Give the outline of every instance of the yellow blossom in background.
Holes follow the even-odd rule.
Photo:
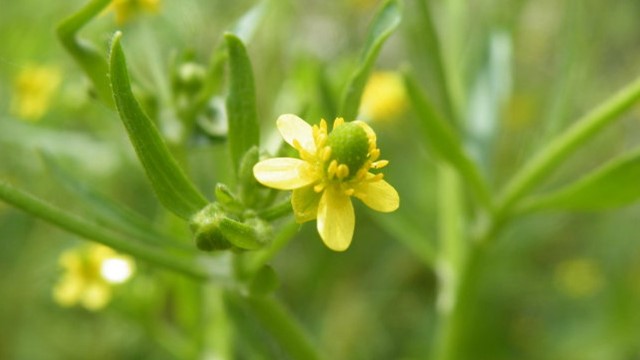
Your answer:
[[[374,72],[370,77],[365,87],[361,101],[359,112],[362,117],[368,120],[377,121],[382,121],[395,118],[403,114],[408,106],[408,102],[402,78],[397,72]]]
[[[61,78],[60,71],[56,68],[48,66],[27,66],[20,71],[14,80],[10,111],[14,115],[26,120],[35,121],[39,119],[45,114],[49,107],[51,99],[60,84]]]
[[[325,245],[334,251],[345,251],[351,242],[355,225],[355,217],[351,197],[358,198],[371,208],[383,212],[395,211],[399,205],[399,196],[395,189],[383,179],[383,174],[369,171],[382,168],[389,163],[385,160],[378,160],[381,151],[377,148],[375,132],[365,123],[361,121],[346,122],[340,117],[335,120],[332,132],[328,133],[327,124],[324,119],[317,125],[311,126],[295,115],[288,114],[278,117],[277,126],[284,140],[298,151],[300,158],[274,158],[261,161],[255,165],[253,171],[257,180],[264,185],[281,190],[293,190],[291,201],[296,220],[300,223],[317,219],[317,229]]]
[[[102,245],[89,245],[68,250],[62,253],[59,259],[59,263],[64,270],[64,274],[54,288],[53,293],[54,300],[59,304],[66,307],[80,305],[89,310],[100,310],[108,304],[112,296],[112,285],[122,283],[128,280],[133,273],[135,264],[131,258],[117,253],[110,248]]]
[[[146,12],[151,13],[157,13],[160,8],[160,0],[113,0],[109,8],[115,13],[116,21],[119,24],[123,24],[127,22],[132,18],[140,13]]]
[[[602,272],[598,264],[591,259],[587,258],[576,258],[562,262],[556,267],[554,279],[557,287],[563,293],[569,297],[574,298],[582,298],[590,296],[596,293],[603,285],[604,281]]]

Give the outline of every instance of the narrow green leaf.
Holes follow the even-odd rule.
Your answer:
[[[405,84],[407,92],[417,114],[426,139],[435,153],[444,160],[450,163],[453,167],[457,169],[463,178],[468,182],[478,199],[487,207],[491,208],[491,199],[488,188],[484,180],[481,176],[476,165],[469,157],[463,148],[460,140],[457,136],[449,123],[445,122],[430,103],[411,75],[405,74]]]
[[[227,113],[229,128],[228,138],[232,162],[237,173],[244,154],[253,146],[259,146],[259,126],[257,114],[255,88],[252,67],[245,46],[238,36],[226,32],[225,36],[229,57],[229,92],[226,102]]]
[[[77,12],[61,22],[57,28],[58,38],[66,49],[73,57],[93,83],[97,94],[100,99],[110,107],[114,106],[113,99],[109,85],[108,75],[108,66],[107,61],[102,52],[90,43],[80,40],[76,36],[78,31],[94,18],[110,4],[111,0],[92,0]]]
[[[640,153],[640,149],[613,160],[598,169],[567,186],[550,194],[534,198],[526,205],[527,210],[559,209],[574,210],[600,210],[622,206],[630,204],[640,199]]]
[[[199,279],[205,279],[210,276],[205,269],[197,264],[195,257],[188,257],[172,255],[158,248],[153,247],[134,241],[130,241],[114,231],[87,221],[50,204],[30,194],[20,190],[0,180],[0,199],[36,217],[40,218],[68,231],[76,234],[86,239],[94,241],[113,248],[118,251],[130,254],[138,258],[184,274]]]
[[[158,198],[166,208],[184,219],[188,219],[208,203],[204,196],[200,193],[184,173],[170,153],[156,126],[143,112],[132,92],[126,65],[125,57],[120,43],[121,33],[117,32],[113,38],[110,57],[110,75],[114,98],[120,117],[126,128],[132,143]]]
[[[358,110],[363,90],[383,44],[399,25],[401,20],[401,6],[397,0],[392,0],[385,3],[375,17],[369,30],[368,36],[363,50],[359,59],[359,63],[348,84],[343,95],[339,115],[347,121],[351,121],[355,119],[358,114]]]
[[[435,103],[445,116],[446,120],[450,121],[455,125],[459,125],[460,119],[456,116],[452,96],[452,87],[447,75],[448,73],[446,68],[441,44],[438,36],[429,5],[431,1],[425,0],[418,0],[409,2],[407,16],[409,24],[406,28],[412,45],[408,50],[414,57],[414,68],[420,69],[419,77],[422,84],[430,84],[428,94],[433,97]]]
[[[516,202],[544,180],[557,166],[585,143],[599,133],[602,129],[611,124],[640,99],[640,77],[632,82],[578,120],[570,127],[551,141],[526,163],[505,187],[500,197],[498,208],[502,213],[507,212]]]
[[[159,245],[167,245],[179,249],[187,251],[194,251],[193,247],[186,244],[161,232],[154,228],[151,222],[137,213],[105,196],[96,189],[87,184],[80,181],[55,161],[52,157],[45,153],[42,153],[44,161],[54,179],[58,182],[72,194],[89,206],[86,210],[85,216],[94,219],[99,224],[118,231],[130,236],[138,238],[150,244]]]

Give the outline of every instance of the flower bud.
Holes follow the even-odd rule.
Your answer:
[[[197,247],[202,250],[207,251],[223,250],[231,248],[231,244],[225,237],[220,227],[220,223],[225,217],[224,212],[216,202],[208,205],[195,215],[193,217],[190,222],[190,227],[194,235],[194,239]]]

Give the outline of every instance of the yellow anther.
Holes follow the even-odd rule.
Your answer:
[[[324,183],[320,183],[316,185],[315,185],[313,189],[314,189],[314,192],[319,193],[320,193],[325,189],[325,185]]]
[[[320,132],[315,138],[317,147],[322,148],[326,143],[328,137],[326,133],[322,132]]]
[[[332,160],[327,170],[327,175],[330,180],[334,178],[336,175],[338,168],[338,164],[336,160]]]
[[[321,119],[320,124],[320,128],[326,135],[327,131],[327,123],[325,119]]]
[[[355,193],[355,189],[351,188],[346,190],[345,189],[344,194],[347,196],[351,196]]]
[[[368,181],[373,182],[378,181],[383,179],[384,175],[383,173],[379,173],[377,174],[373,177],[368,180]]]
[[[380,160],[372,163],[371,166],[374,169],[380,169],[386,167],[389,163],[389,161],[387,160]]]
[[[334,130],[338,127],[344,124],[345,121],[344,120],[342,117],[339,117],[334,120],[333,128]]]
[[[321,155],[322,162],[325,162],[329,160],[332,151],[330,146],[327,146],[323,148],[322,153],[322,157]]]
[[[373,150],[369,152],[369,160],[373,162],[374,162],[379,158],[380,154],[380,150],[376,148],[376,149]]]
[[[339,179],[343,179],[349,176],[349,170],[348,166],[344,164],[343,164],[338,165],[338,166],[336,174]]]

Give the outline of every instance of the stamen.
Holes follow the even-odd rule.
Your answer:
[[[344,124],[345,121],[344,120],[342,117],[339,117],[334,120],[333,128],[334,130],[338,127]]]
[[[380,150],[379,149],[375,149],[369,152],[369,161],[370,159],[373,163],[374,162],[379,158],[380,154]]]
[[[370,182],[374,182],[379,181],[383,179],[384,175],[383,173],[379,173],[374,176],[371,178],[367,180]]]
[[[324,162],[328,161],[331,155],[332,150],[330,146],[325,146],[322,151],[322,155],[321,158],[323,162]]]
[[[327,123],[325,119],[321,119],[320,124],[320,128],[326,135],[327,131]]]
[[[345,189],[344,194],[347,196],[351,196],[355,193],[355,189],[351,188],[346,190]]]
[[[387,160],[380,160],[372,163],[371,167],[374,169],[380,169],[386,167],[389,163],[389,161]]]
[[[337,177],[341,180],[349,176],[349,169],[347,165],[343,164],[339,164],[337,170],[337,174],[336,172]]]
[[[316,146],[321,148],[322,147],[323,147],[326,142],[328,137],[326,133],[321,131],[315,138],[316,142]]]
[[[360,181],[364,180],[368,172],[368,169],[365,167],[364,167],[357,171],[356,177],[357,181]]]
[[[332,160],[327,170],[327,175],[330,180],[334,178],[335,177],[338,170],[338,164],[336,160]]]
[[[313,188],[316,193],[318,193],[322,192],[325,188],[325,183],[320,183],[316,185],[315,184],[314,188]]]

